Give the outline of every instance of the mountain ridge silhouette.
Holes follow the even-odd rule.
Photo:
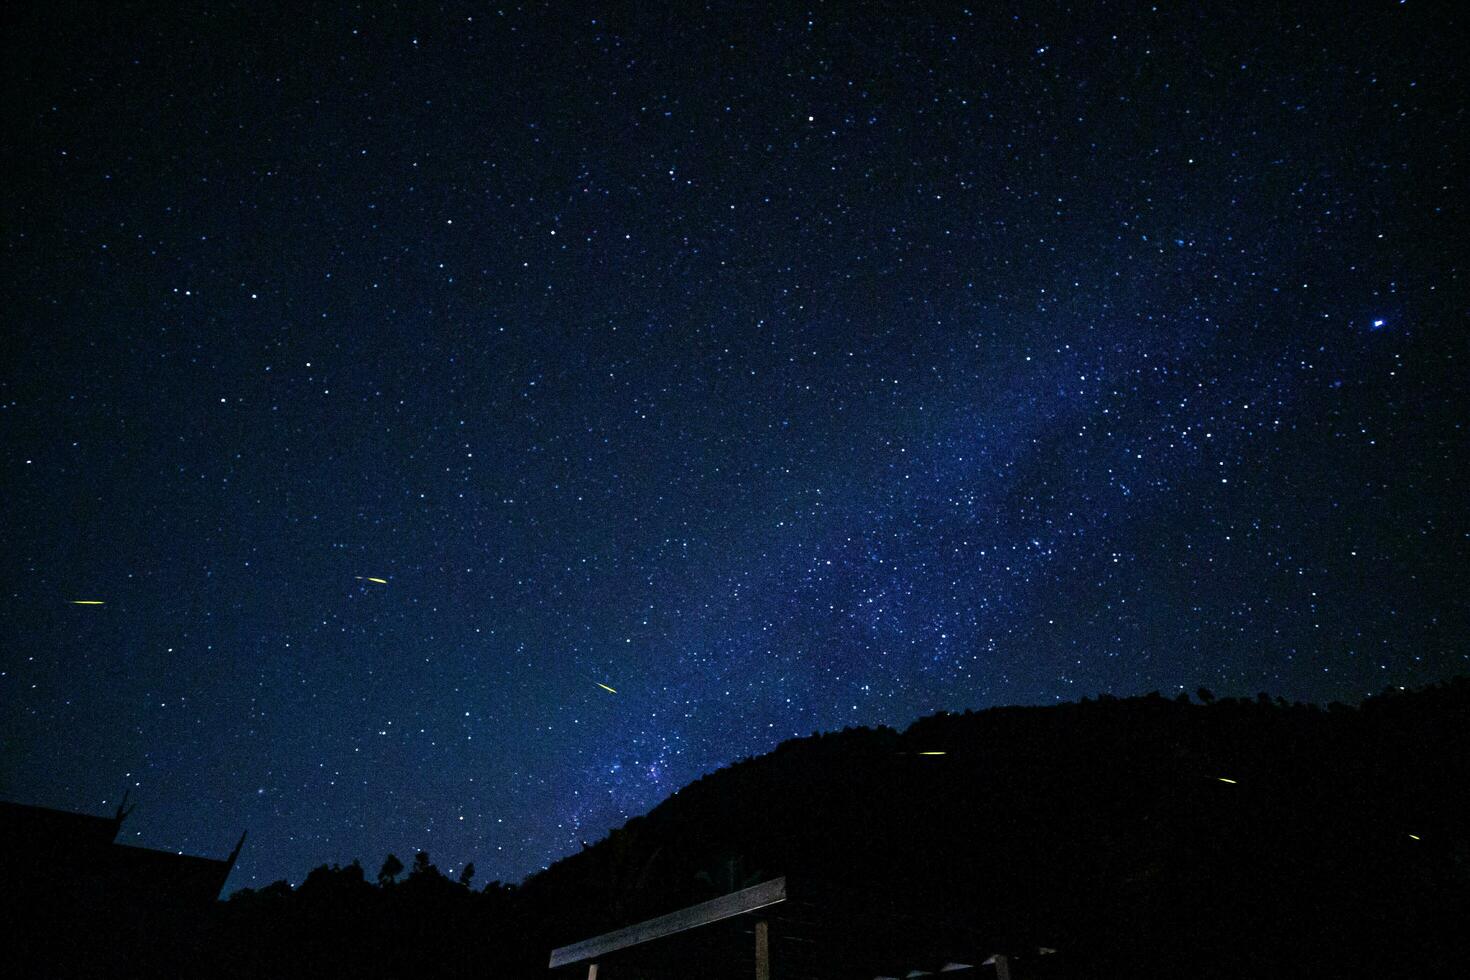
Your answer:
[[[1056,955],[1015,962],[1014,977],[1233,977],[1267,970],[1297,977],[1456,975],[1470,960],[1462,923],[1470,920],[1470,798],[1461,788],[1470,768],[1470,678],[1410,691],[1389,691],[1354,706],[1289,704],[1281,699],[1143,696],[929,715],[905,728],[851,728],[792,740],[707,774],[596,842],[515,884],[450,881],[422,851],[407,866],[391,854],[374,880],[360,864],[320,866],[294,889],[285,882],[239,891],[204,914],[124,936],[109,931],[107,956],[91,950],[86,922],[33,923],[29,937],[52,975],[67,975],[67,963],[114,964],[116,975],[434,977],[544,977],[552,949],[780,876],[843,927],[843,908],[893,921],[950,921],[997,953],[1055,949]],[[682,975],[722,976],[713,962],[689,962]]]

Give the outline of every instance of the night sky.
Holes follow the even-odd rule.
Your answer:
[[[428,850],[441,868],[515,881],[649,808],[702,773],[811,731],[908,722],[929,712],[1185,689],[1327,702],[1470,670],[1465,184],[1463,18],[1449,6],[1392,1],[1341,5],[907,5],[288,5],[24,3],[4,15],[3,272],[0,276],[0,797],[101,814],[132,790],[127,842],[219,857],[252,832],[229,888],[300,878],[315,864]]]

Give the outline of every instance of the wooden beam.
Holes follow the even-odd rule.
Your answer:
[[[771,980],[770,957],[769,924],[767,920],[761,919],[755,923],[755,980]]]
[[[591,960],[622,949],[675,934],[786,901],[786,880],[783,876],[706,902],[553,950],[549,962],[550,969]]]

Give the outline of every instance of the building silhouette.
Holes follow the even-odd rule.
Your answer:
[[[116,839],[131,810],[125,799],[110,817],[0,801],[0,866],[5,869],[0,905],[7,922],[15,927],[15,942],[22,961],[51,975],[120,974],[166,952],[176,952],[178,943],[199,932],[233,868],[244,842],[244,834],[226,859],[213,859],[120,844]]]

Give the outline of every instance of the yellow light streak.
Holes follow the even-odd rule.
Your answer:
[[[1218,781],[1229,784],[1236,785],[1237,781],[1236,780],[1224,777],[1218,777]]]
[[[104,601],[100,600],[71,600],[71,604],[89,606],[100,606],[104,604]]]
[[[607,685],[600,682],[595,682],[597,686],[610,693],[617,694],[618,692],[613,688]]]

